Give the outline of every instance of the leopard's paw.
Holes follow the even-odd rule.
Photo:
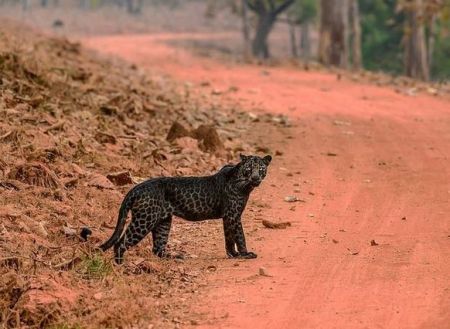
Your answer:
[[[243,252],[238,255],[238,258],[247,259],[252,259],[257,258],[257,254],[256,254],[252,252]]]
[[[239,256],[239,253],[234,250],[230,250],[225,253],[227,253],[227,257],[230,258],[235,258]]]

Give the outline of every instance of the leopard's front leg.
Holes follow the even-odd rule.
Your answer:
[[[233,258],[238,256],[238,252],[237,252],[235,247],[234,232],[232,224],[230,222],[229,217],[224,217],[223,220],[224,233],[225,241],[225,246],[226,252],[228,257]]]
[[[255,253],[247,251],[245,237],[242,226],[240,213],[238,214],[232,212],[230,213],[226,213],[223,218],[226,247],[227,254],[229,257],[233,257],[249,259],[258,257]],[[237,253],[235,248],[235,244],[237,247]]]
[[[250,259],[258,257],[255,253],[247,251],[246,243],[245,238],[244,232],[243,230],[240,215],[234,227],[235,240],[239,254],[238,257],[241,258]]]

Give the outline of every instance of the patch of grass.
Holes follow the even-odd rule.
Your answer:
[[[104,259],[99,253],[93,253],[95,254],[87,255],[82,258],[78,271],[84,278],[89,279],[95,279],[99,280],[104,278],[112,272],[112,265],[110,261]]]

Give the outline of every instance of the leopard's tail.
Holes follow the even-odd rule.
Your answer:
[[[120,238],[124,229],[129,209],[128,195],[127,195],[122,203],[120,208],[119,210],[119,214],[117,224],[113,234],[108,240],[99,247],[102,251],[105,251],[113,246]]]

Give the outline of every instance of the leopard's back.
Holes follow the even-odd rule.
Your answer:
[[[215,175],[203,177],[172,177],[158,178],[147,181],[141,186],[137,186],[130,196],[133,200],[133,205],[130,211],[141,211],[146,207],[160,207],[162,211],[192,221],[220,218],[223,212],[224,195],[226,180],[219,176]]]

